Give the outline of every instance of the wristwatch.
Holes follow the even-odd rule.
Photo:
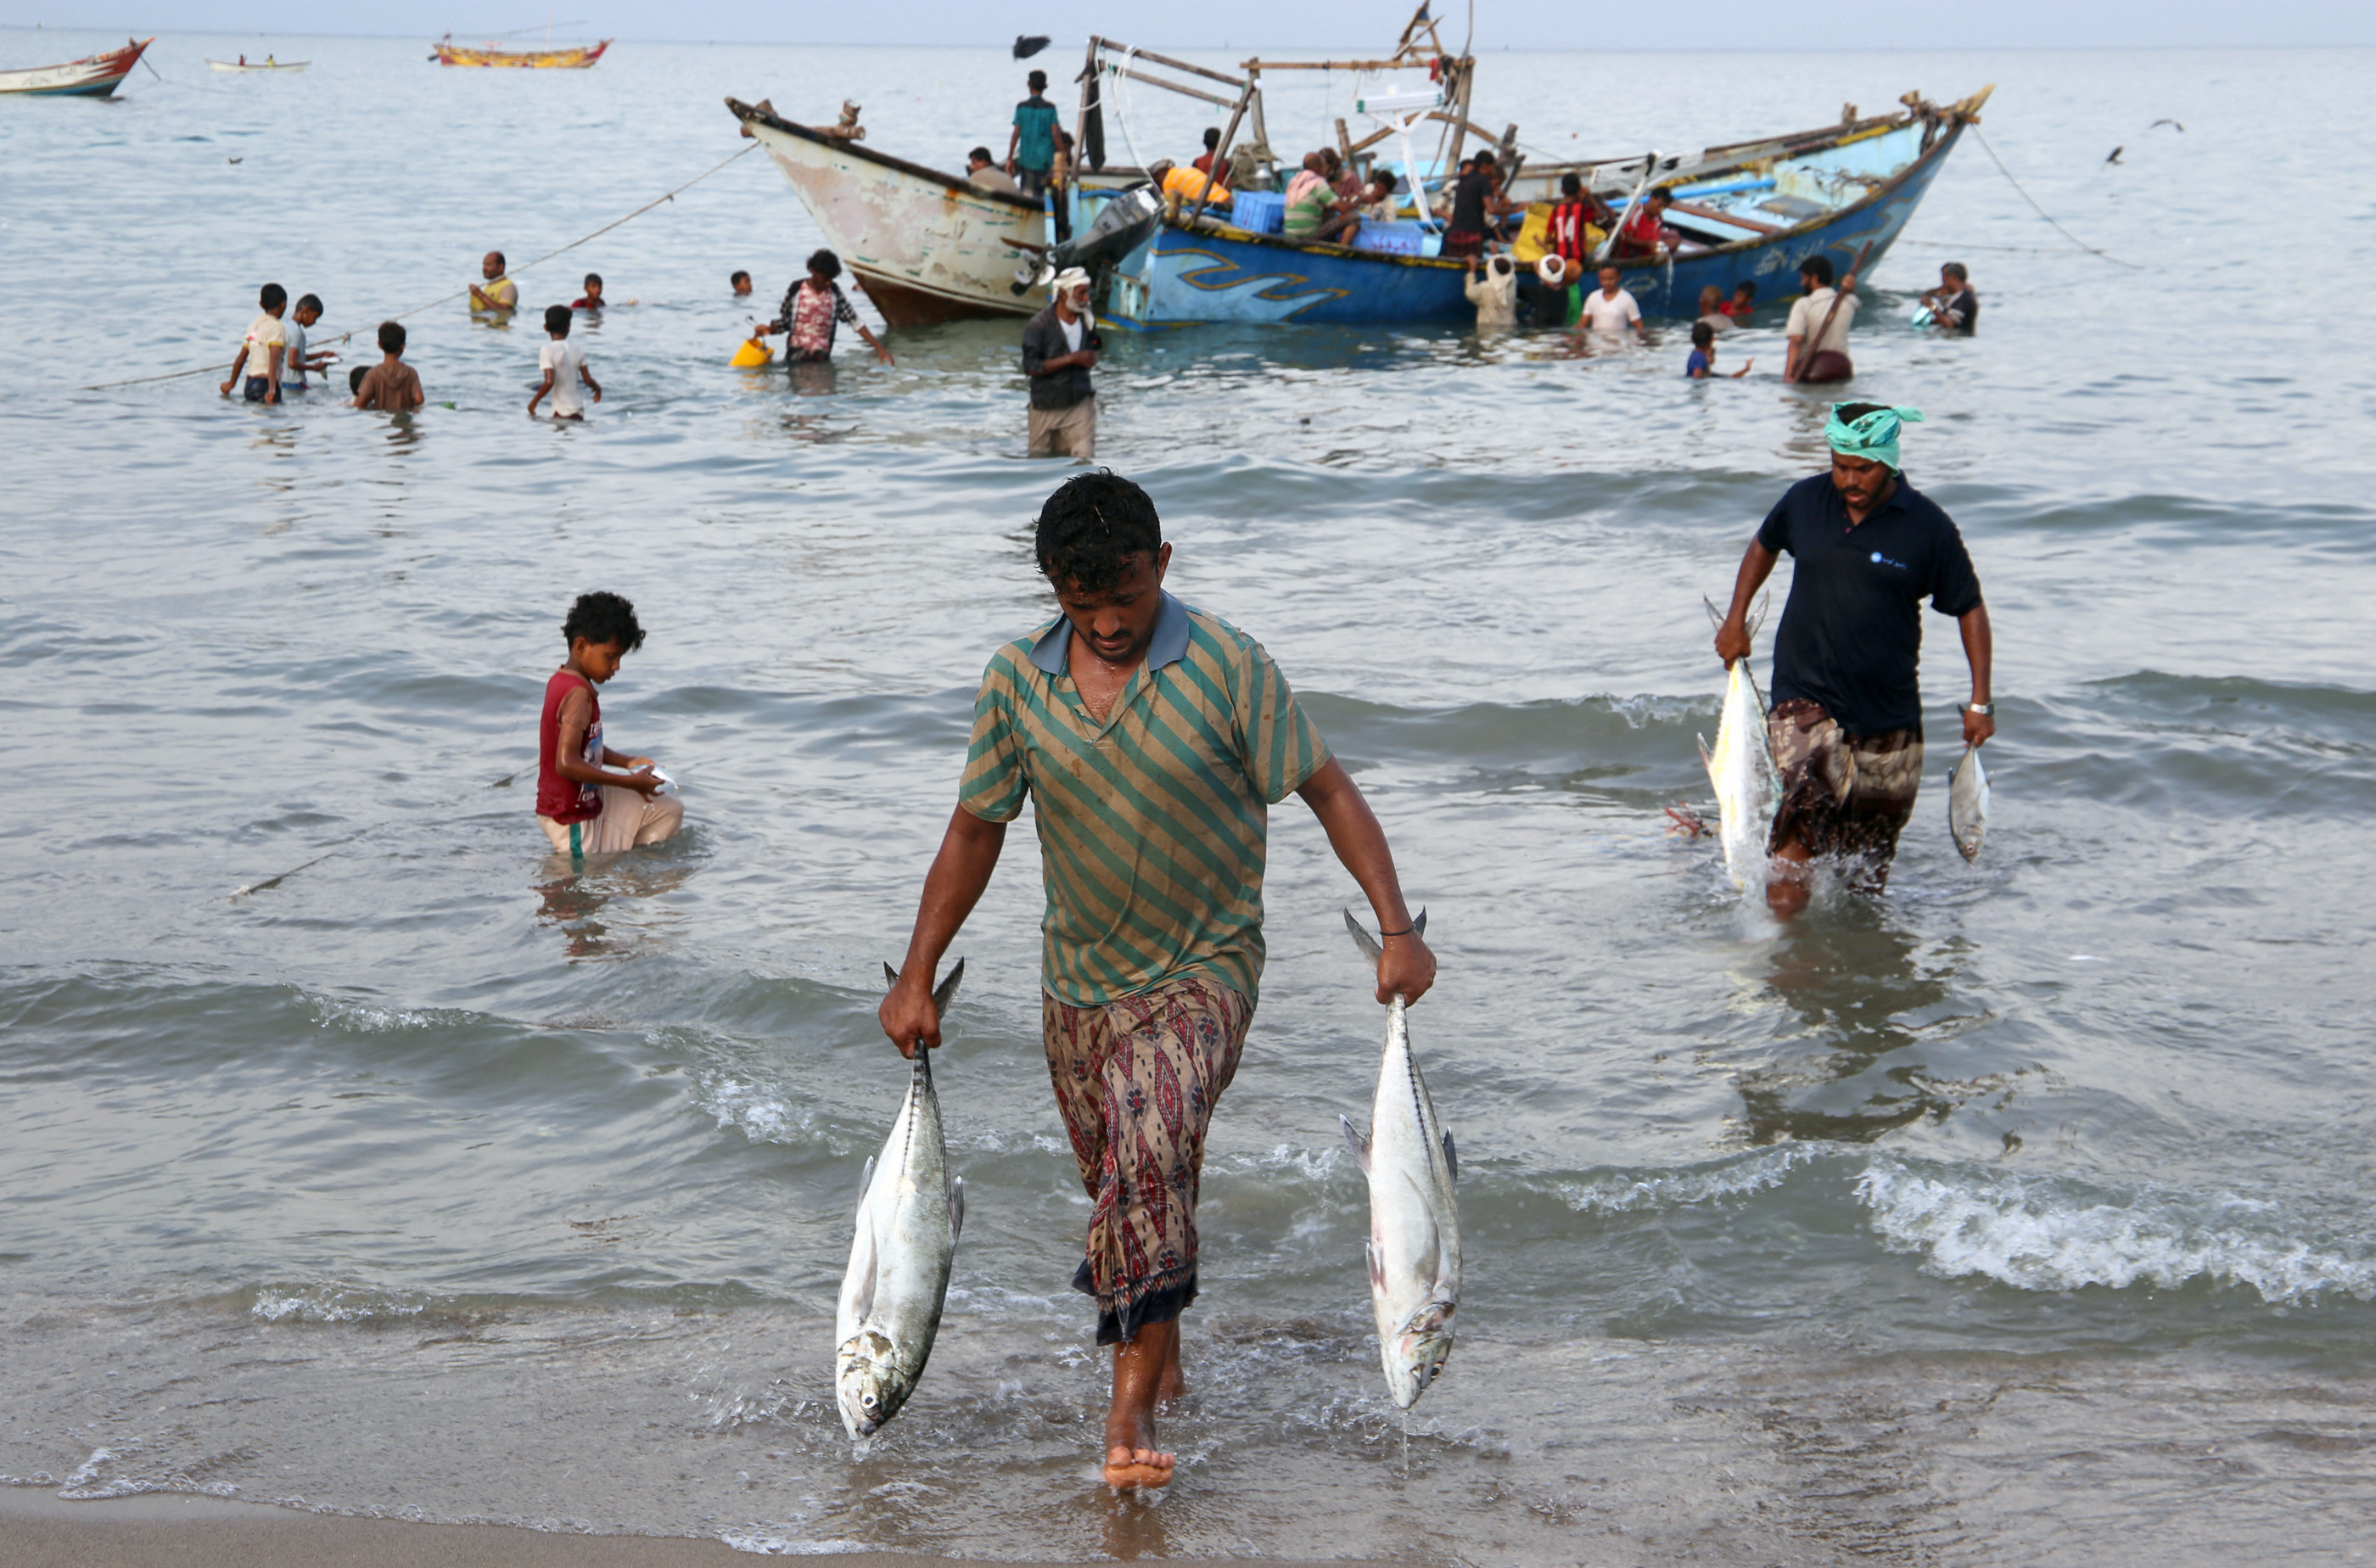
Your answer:
[[[1994,703],[1990,703],[1960,705],[1962,711],[1969,712],[1984,717],[1994,718]]]

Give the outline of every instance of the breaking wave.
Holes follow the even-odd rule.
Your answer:
[[[1978,1274],[2024,1289],[2066,1291],[2095,1284],[2117,1289],[2140,1285],[2171,1289],[2194,1279],[2250,1287],[2271,1304],[2292,1304],[2334,1292],[2366,1300],[2376,1297],[2376,1251],[2305,1241],[2290,1234],[2277,1205],[2223,1194],[2208,1197],[2149,1190],[2123,1195],[2062,1179],[1950,1173],[1877,1157],[1859,1178],[1855,1187],[1884,1244],[1894,1251],[1925,1254],[1925,1269],[1946,1277]]]

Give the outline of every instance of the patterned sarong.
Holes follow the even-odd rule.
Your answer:
[[[1861,736],[1848,736],[1818,703],[1796,697],[1776,704],[1768,718],[1769,738],[1784,792],[1768,843],[1772,850],[1794,837],[1816,859],[1838,859],[1852,888],[1877,893],[1883,888],[1901,829],[1910,817],[1919,789],[1924,747],[1919,726]]]
[[[1234,1075],[1254,1009],[1246,996],[1208,978],[1185,978],[1102,1006],[1073,1006],[1043,993],[1043,1032],[1051,1081],[1092,1208],[1084,1257],[1073,1284],[1099,1303],[1099,1344],[1129,1340],[1142,1324],[1175,1320],[1197,1294],[1195,1216],[1205,1138],[1212,1108]]]

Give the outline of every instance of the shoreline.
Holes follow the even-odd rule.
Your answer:
[[[148,1492],[117,1498],[69,1501],[47,1487],[0,1486],[0,1568],[153,1568],[238,1562],[242,1568],[719,1568],[768,1555],[814,1555],[851,1568],[931,1568],[968,1560],[889,1550],[835,1550],[778,1554],[745,1551],[709,1538],[564,1533],[497,1524],[450,1524],[318,1513],[273,1504],[179,1492]],[[1289,1568],[1286,1563],[1232,1558],[1230,1568]],[[1384,1564],[1331,1562],[1330,1568],[1390,1568]],[[1032,1562],[1011,1568],[1075,1568],[1071,1564]]]

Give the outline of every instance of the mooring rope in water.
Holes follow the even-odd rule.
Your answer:
[[[2086,244],[2046,211],[2013,174],[1974,121],[1969,128],[2004,177],[2043,220],[2080,249],[2131,270],[2148,270],[2147,267],[2124,261],[2097,247]]]
[[[520,776],[517,769],[486,785],[478,786],[445,801],[433,802],[362,826],[327,843],[312,858],[287,870],[240,886],[225,897],[230,902],[273,887],[299,873],[332,857],[339,849],[372,833],[428,810],[443,811],[462,803],[486,790],[507,788]]]
[[[700,174],[609,224],[509,270],[513,273],[525,272],[584,244],[675,198],[677,195],[718,173],[731,163],[760,148],[755,141]],[[210,363],[181,371],[80,387],[81,391],[95,391],[162,382],[212,373],[220,366]],[[384,319],[399,321],[467,296],[469,288],[466,287]],[[323,345],[350,342],[360,327],[322,340]]]

